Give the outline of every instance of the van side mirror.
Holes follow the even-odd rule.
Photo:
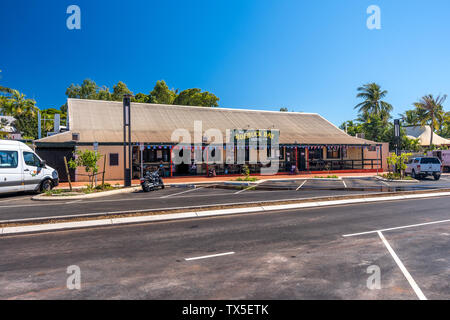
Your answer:
[[[40,165],[40,167],[45,167],[46,165],[46,161],[45,160],[41,160]]]

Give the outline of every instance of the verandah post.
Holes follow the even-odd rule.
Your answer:
[[[169,162],[170,164],[170,177],[174,176],[173,175],[173,165],[172,158],[173,146],[170,146]]]

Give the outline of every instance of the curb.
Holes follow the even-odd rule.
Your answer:
[[[120,194],[126,193],[130,193],[135,192],[141,190],[141,188],[139,187],[131,187],[129,188],[100,192],[82,195],[70,196],[47,196],[44,194],[40,194],[32,197],[31,199],[37,201],[45,201],[78,200],[85,199],[102,197]]]
[[[399,180],[387,179],[379,176],[375,176],[376,179],[382,181],[386,182],[390,182],[407,183],[417,183],[420,181],[416,180]]]
[[[279,210],[296,209],[316,207],[322,207],[347,204],[366,203],[370,203],[382,201],[388,201],[427,198],[446,196],[450,196],[450,192],[440,192],[416,194],[385,196],[324,201],[306,202],[289,204],[271,205],[263,205],[252,207],[235,208],[203,211],[191,211],[169,214],[141,216],[112,218],[101,219],[70,222],[50,223],[31,225],[7,227],[0,228],[0,235],[49,231],[111,225],[119,225],[124,224],[175,220],[191,218],[230,215],[244,213],[266,212]]]

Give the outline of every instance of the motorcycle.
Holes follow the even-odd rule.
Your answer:
[[[140,179],[141,185],[142,188],[144,192],[148,192],[153,191],[159,188],[160,189],[164,189],[164,184],[162,179],[158,171],[151,172],[147,171],[146,173],[145,171],[144,177]]]

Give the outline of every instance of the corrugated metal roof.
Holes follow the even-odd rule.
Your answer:
[[[283,112],[237,109],[151,104],[131,103],[131,114],[132,141],[148,143],[167,143],[179,141],[172,141],[171,136],[174,130],[183,128],[189,131],[193,139],[194,121],[201,121],[203,133],[209,129],[217,129],[221,131],[225,138],[226,130],[241,129],[280,129],[280,144],[373,144],[374,142],[350,136],[340,129],[319,115],[314,113]],[[69,127],[71,132],[80,133],[80,142],[103,142],[107,143],[123,141],[123,106],[121,102],[72,99],[68,99]],[[64,133],[40,139],[39,142],[69,142],[72,134]]]

